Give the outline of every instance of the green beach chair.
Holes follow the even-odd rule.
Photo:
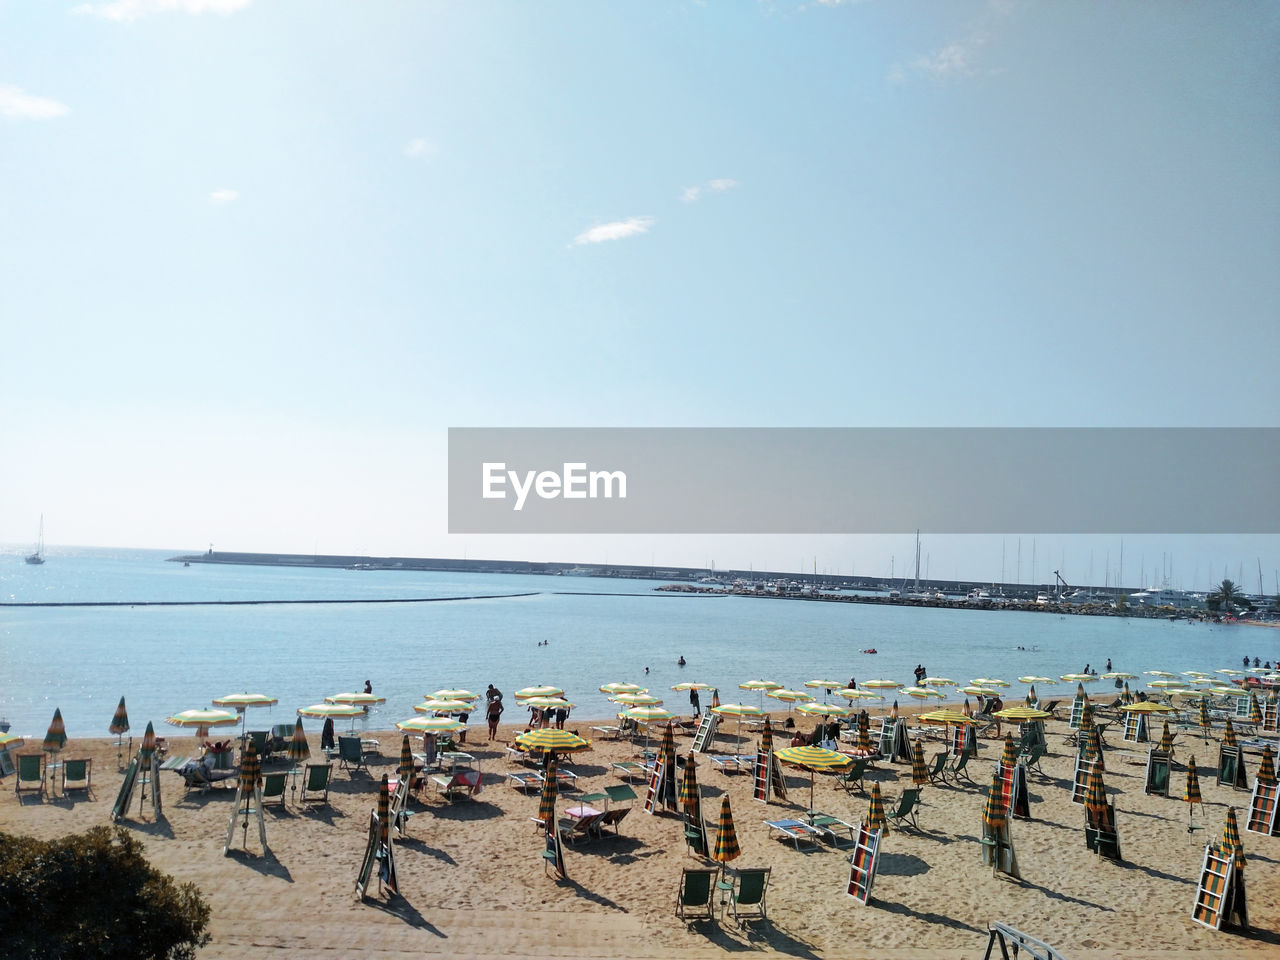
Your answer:
[[[340,736],[338,739],[340,768],[352,773],[363,767],[368,770],[365,760],[361,741],[359,737]]]
[[[738,871],[738,883],[730,897],[730,906],[735,919],[742,927],[747,919],[757,919],[767,920],[766,905],[766,893],[772,868],[749,868]]]
[[[91,796],[91,772],[92,760],[89,758],[65,760],[62,769],[62,792],[64,797],[69,790],[83,790],[87,796]]]
[[[20,796],[23,792],[34,792],[43,799],[45,789],[41,754],[19,754],[17,758],[17,775],[15,783],[15,793]]]
[[[898,802],[897,808],[887,811],[886,815],[889,822],[900,827],[909,821],[910,825],[918,830],[918,824],[916,818],[916,811],[921,804],[920,797],[922,791],[918,788],[905,788]]]
[[[328,794],[332,771],[332,763],[315,763],[306,765],[304,769],[303,784],[301,803],[317,803],[328,804]]]
[[[976,785],[966,769],[967,764],[972,754],[966,751],[961,754],[948,768],[949,775],[954,779],[958,779],[962,777],[971,784]]]
[[[264,807],[271,802],[285,808],[286,788],[288,773],[284,771],[267,773],[263,775],[262,802]]]
[[[716,879],[719,875],[719,869],[695,868],[683,868],[677,897],[676,914],[680,919],[714,919],[715,905],[713,895]]]

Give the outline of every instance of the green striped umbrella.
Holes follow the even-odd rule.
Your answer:
[[[1250,722],[1254,724],[1261,724],[1263,719],[1262,711],[1255,694],[1251,690],[1250,694],[1249,713]]]
[[[1221,843],[1223,852],[1232,855],[1236,872],[1244,871],[1245,859],[1242,841],[1236,818],[1234,807],[1228,807]]]
[[[667,724],[664,729],[662,741],[659,755],[661,760],[664,764],[667,771],[674,771],[675,757],[674,736],[671,724]]]
[[[379,842],[384,848],[388,846],[390,837],[390,798],[389,779],[387,774],[383,774],[381,778],[377,803],[377,814],[379,826]]]
[[[517,735],[516,742],[528,750],[541,750],[558,753],[576,753],[590,748],[591,743],[570,731],[551,728],[537,728]]]
[[[1017,761],[1017,751],[1014,744],[1011,732],[1006,732],[1004,742],[1002,754],[1000,763],[1004,766],[1011,767],[1015,765]]]
[[[42,750],[51,754],[56,754],[65,746],[67,739],[64,722],[59,708],[56,709],[42,745]]]
[[[1003,794],[1003,786],[998,770],[993,777],[983,809],[982,816],[984,823],[993,834],[1003,828],[1007,822],[1007,812],[1005,808]]]
[[[309,758],[310,752],[301,718],[297,718],[295,722],[295,728],[288,746],[288,755],[295,765],[299,765]]]
[[[1026,698],[1026,705],[1030,707],[1034,707],[1038,700],[1034,685],[1029,688]]]
[[[554,753],[547,753],[543,774],[544,778],[537,817],[544,822],[546,831],[550,832],[554,830],[555,822],[555,807],[558,789],[558,776],[557,765]]]
[[[694,758],[694,753],[691,751],[685,762],[683,775],[680,782],[678,797],[679,801],[683,804],[689,817],[697,824],[701,825],[699,797]]]
[[[451,713],[470,712],[475,709],[473,705],[463,700],[436,698],[430,698],[414,706],[414,711],[421,713]]]
[[[928,775],[921,742],[917,740],[913,742],[912,753],[912,781],[915,786],[922,786],[928,783]]]
[[[1207,701],[1203,699],[1199,702],[1198,725],[1204,729],[1206,737],[1211,726],[1211,719],[1208,710]]]
[[[613,682],[603,685],[599,688],[600,692],[608,694],[612,696],[622,694],[634,694],[647,692],[645,688],[637,684],[621,682]],[[694,685],[690,684],[688,685],[682,684],[672,688],[673,690],[680,689],[691,689]],[[697,686],[705,688],[705,684]]]
[[[357,692],[344,692],[323,698],[327,703],[346,704],[366,707],[386,702],[386,698],[369,693]]]
[[[468,701],[473,701],[479,699],[479,695],[465,689],[455,689],[451,688],[436,691],[431,694],[431,698],[440,699],[448,699]]]
[[[397,769],[398,777],[402,779],[406,779],[411,782],[414,769],[414,762],[408,734],[402,736],[402,742],[399,765]]]
[[[149,765],[156,749],[156,737],[152,722],[149,720],[140,746],[141,759],[144,765]]]
[[[878,780],[874,781],[871,788],[867,818],[865,822],[869,830],[887,832],[887,820],[885,814]]]
[[[792,704],[797,703],[811,702],[815,699],[812,695],[802,691],[787,689],[768,690],[766,696]]]
[[[1077,685],[1076,697],[1083,700],[1088,701],[1088,697],[1085,691],[1082,683],[1078,682]]]
[[[1256,779],[1259,782],[1266,784],[1275,784],[1277,779],[1274,764],[1274,758],[1272,749],[1269,745],[1265,745],[1263,751]]]
[[[1102,770],[1099,765],[1094,764],[1090,770],[1087,781],[1084,802],[1086,809],[1097,816],[1103,816],[1106,811],[1106,796]]]
[[[122,696],[116,709],[113,718],[109,727],[109,733],[117,735],[118,737],[129,731],[130,725],[125,702],[125,698]]]
[[[815,746],[784,747],[774,754],[780,761],[801,766],[807,768],[811,774],[811,796],[810,809],[813,809],[813,798],[815,771],[819,770],[830,771],[848,768],[853,761],[849,756],[826,748]]]
[[[1164,721],[1162,734],[1158,749],[1161,752],[1167,755],[1171,755],[1173,750],[1173,741],[1171,732],[1168,721]]]
[[[1079,730],[1081,734],[1086,734],[1094,725],[1091,703],[1086,702],[1082,708],[1079,726]]]
[[[900,709],[899,702],[896,698],[892,703],[890,711],[890,719],[896,721],[899,717],[899,713]]]
[[[1102,748],[1100,732],[1095,724],[1086,734],[1085,759],[1095,761],[1098,767],[1105,769],[1105,761]]]
[[[800,703],[795,707],[795,711],[812,716],[824,716],[847,717],[853,714],[853,708],[824,701],[822,702]]]
[[[514,697],[522,700],[529,697],[540,696],[560,696],[564,692],[562,688],[549,685],[541,685],[524,688],[515,692]]]
[[[729,794],[723,794],[721,809],[717,825],[715,841],[710,858],[718,862],[727,863],[737,858],[741,853],[736,834],[730,805]]]
[[[296,711],[299,715],[319,718],[332,717],[354,717],[363,715],[364,711],[358,706],[350,704],[327,702],[307,706],[300,708]]]
[[[657,706],[663,703],[662,699],[647,693],[624,693],[615,695],[610,699],[628,706]]]
[[[1187,762],[1186,783],[1183,801],[1188,803],[1189,814],[1193,813],[1194,804],[1200,804],[1203,810],[1203,804],[1195,760],[1193,756]]]
[[[1234,748],[1238,747],[1233,725],[1229,717],[1225,721],[1222,742],[1223,746]]]
[[[396,728],[405,731],[411,731],[424,733],[429,732],[439,733],[459,730],[464,726],[461,722],[451,717],[436,717],[415,717],[395,724]]]
[[[1125,680],[1122,693],[1122,703],[1126,705],[1133,703],[1133,697],[1127,681]]]
[[[773,730],[769,718],[766,716],[761,734],[760,751],[767,754],[773,750]]]
[[[251,794],[260,780],[260,762],[254,741],[249,740],[242,754],[239,782],[242,793]]]
[[[857,734],[855,744],[856,748],[865,751],[870,751],[869,724],[867,712],[863,711],[858,714],[857,727]]]

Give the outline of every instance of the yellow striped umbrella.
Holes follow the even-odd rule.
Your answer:
[[[1229,717],[1225,721],[1222,742],[1223,746],[1234,748],[1238,747],[1233,725]]]
[[[539,709],[569,709],[573,708],[577,705],[570,702],[561,697],[534,697],[526,698],[523,702],[524,707],[535,707]]]
[[[478,700],[480,695],[464,689],[442,689],[431,694],[431,698],[470,701]]]
[[[622,711],[619,716],[624,717],[646,723],[673,719],[675,715],[670,711],[660,706],[634,706]]]
[[[1108,672],[1101,675],[1101,679],[1120,679],[1122,680],[1137,679],[1137,675],[1130,673],[1117,671],[1115,672]]]
[[[55,754],[62,750],[66,743],[67,739],[64,722],[59,708],[56,708],[52,720],[45,737],[42,746],[43,751],[51,754]]]
[[[999,772],[997,770],[993,775],[992,783],[988,791],[982,814],[983,822],[993,833],[1003,828],[1007,822],[1007,813],[1004,802],[1003,793],[1003,786]]]
[[[387,774],[383,774],[381,778],[377,803],[377,814],[379,825],[379,842],[384,848],[389,844],[390,818],[390,799],[389,778]]]
[[[469,713],[474,709],[473,705],[461,700],[434,698],[430,698],[421,703],[414,706],[414,711],[421,713],[454,713],[465,712]]]
[[[858,714],[857,723],[857,731],[855,745],[856,749],[863,751],[870,751],[869,724],[869,718],[865,711]]]
[[[867,688],[876,689],[895,689],[903,686],[899,682],[886,679],[874,679],[863,682],[862,686]]]
[[[810,703],[801,703],[795,707],[795,711],[814,716],[824,716],[847,717],[854,713],[852,707],[824,702],[814,702]]]
[[[890,714],[890,718],[895,721],[899,719],[899,702],[896,698],[891,705]]]
[[[997,678],[977,678],[971,681],[973,685],[985,687],[1007,687],[1011,685],[1008,682]]]
[[[1162,690],[1178,690],[1183,689],[1186,685],[1184,681],[1176,680],[1157,680],[1147,682],[1147,687],[1156,688]]]
[[[1096,761],[1096,766],[1105,770],[1105,765],[1100,732],[1097,725],[1093,725],[1086,733],[1085,753],[1084,758],[1087,760]]]
[[[261,779],[260,774],[261,768],[256,746],[253,741],[249,739],[242,754],[239,781],[240,788],[246,794],[251,794]]]
[[[109,727],[109,733],[119,736],[129,731],[130,725],[125,703],[125,698],[122,696],[116,709],[113,718]]]
[[[399,765],[397,768],[397,774],[400,779],[406,779],[411,782],[414,769],[414,761],[410,744],[409,736],[406,734],[402,736],[402,741]]]
[[[619,694],[630,694],[647,692],[647,689],[637,684],[622,682],[612,682],[602,685],[599,689],[600,692],[605,693],[611,696]],[[679,685],[671,689],[690,689],[690,687],[683,685]]]
[[[291,761],[296,765],[301,765],[310,755],[310,750],[303,727],[302,718],[296,718],[294,731],[288,746],[288,754]]]
[[[1190,805],[1203,804],[1196,766],[1195,758],[1191,757],[1187,762],[1186,782],[1183,801]]]
[[[1038,701],[1038,699],[1034,685],[1032,685],[1028,691],[1025,702],[1028,707],[1034,707]]]
[[[357,692],[343,692],[332,696],[324,697],[325,701],[329,703],[345,704],[361,706],[369,706],[384,703],[386,698],[369,693]]]
[[[278,699],[270,697],[264,694],[247,693],[231,694],[212,700],[212,706],[235,709],[238,713],[248,707],[265,706],[271,706],[278,703]]]
[[[973,718],[973,711],[968,699],[966,696],[961,712],[967,717]],[[985,695],[986,690],[983,690],[983,695]]]
[[[552,728],[539,728],[522,732],[515,738],[517,743],[528,750],[540,750],[556,753],[575,753],[590,749],[591,742],[569,731]]]
[[[847,755],[821,747],[809,746],[780,748],[775,754],[780,761],[808,768],[811,774],[811,794],[810,809],[813,809],[813,803],[815,771],[820,770],[829,771],[847,769],[854,761]]]
[[[1251,690],[1250,694],[1249,713],[1250,722],[1254,724],[1261,724],[1263,720],[1262,712],[1255,694]]]
[[[743,682],[738,685],[740,689],[764,691],[773,690],[782,688],[782,684],[773,681],[765,680],[752,680]]]
[[[544,822],[546,831],[551,832],[554,828],[555,810],[558,788],[558,774],[557,765],[554,754],[548,752],[544,772],[544,780],[537,817]]]
[[[1167,671],[1150,670],[1143,673],[1149,676],[1154,676],[1164,678],[1176,679],[1178,675]]]
[[[1017,761],[1017,752],[1010,732],[1006,732],[1000,764],[1007,767],[1013,767]]]
[[[959,711],[948,709],[941,709],[920,714],[917,718],[920,723],[943,725],[951,724],[962,725],[975,725],[973,718]]]
[[[928,783],[928,774],[921,742],[917,740],[913,742],[912,753],[912,781],[915,786],[922,786]]]
[[[1119,709],[1127,713],[1142,713],[1146,714],[1163,713],[1171,713],[1175,712],[1174,708],[1167,704],[1160,703],[1153,701],[1143,701],[1136,703],[1123,706]]]
[[[1159,751],[1167,755],[1171,755],[1173,750],[1173,743],[1172,736],[1168,721],[1164,721],[1162,734],[1158,749]]]
[[[713,860],[723,863],[727,863],[740,856],[741,852],[736,835],[728,793],[723,796],[720,814],[717,824],[716,837],[711,856]]]
[[[156,749],[156,736],[154,730],[153,723],[149,720],[140,746],[141,759],[144,765],[149,765]]]
[[[1207,737],[1208,730],[1211,726],[1211,720],[1208,709],[1206,700],[1201,700],[1199,705],[1198,720],[1198,724],[1205,732]]]
[[[663,703],[662,699],[647,693],[623,693],[610,698],[614,701],[629,706],[657,706]]]
[[[396,728],[403,731],[426,732],[446,732],[459,730],[464,726],[461,722],[451,717],[415,717],[395,724]]]
[[[675,757],[674,736],[671,724],[667,724],[664,729],[659,754],[661,760],[664,764],[666,770],[672,772],[667,775],[673,776],[675,767]]]
[[[184,711],[167,718],[166,723],[183,728],[196,727],[196,736],[202,740],[209,736],[209,727],[236,725],[241,721],[236,713],[224,710],[197,709]]]
[[[767,691],[767,696],[790,703],[809,702],[815,699],[812,695],[803,691],[786,689],[776,689]]]
[[[1083,734],[1087,734],[1094,726],[1091,704],[1086,702],[1083,706],[1081,713],[1079,724],[1079,731]]]
[[[1232,856],[1236,872],[1244,871],[1245,863],[1244,850],[1234,808],[1228,807],[1222,838],[1222,851]]]
[[[867,817],[865,822],[869,830],[877,830],[887,833],[887,820],[884,811],[879,782],[874,780],[871,787]]]
[[[849,700],[862,699],[882,699],[881,695],[865,690],[850,688],[843,688],[836,691],[836,695]]]
[[[930,698],[945,699],[945,695],[941,691],[923,687],[912,686],[903,688],[902,692],[917,699],[926,699]]]
[[[1038,683],[1044,685],[1052,685],[1058,682],[1054,677],[1028,675],[1017,678],[1021,683],[1033,684]]]
[[[564,692],[562,688],[549,685],[541,685],[524,688],[515,692],[514,697],[521,700],[531,697],[538,696],[560,696]]]
[[[1084,802],[1086,809],[1098,816],[1104,815],[1106,811],[1106,796],[1102,770],[1100,765],[1094,764],[1090,770],[1087,781]]]
[[[300,708],[296,711],[300,715],[320,718],[333,717],[354,717],[363,715],[364,711],[359,707],[351,704],[331,703],[319,703]],[[187,711],[191,713],[195,711]]]
[[[920,686],[955,686],[956,682],[949,678],[941,677],[927,676],[920,682]]]
[[[1275,784],[1277,779],[1274,764],[1274,758],[1271,746],[1269,744],[1264,747],[1260,762],[1256,780],[1265,784]]]
[[[701,826],[699,796],[694,755],[692,750],[684,763],[684,772],[680,782],[678,798],[683,805],[690,819],[696,824]]]

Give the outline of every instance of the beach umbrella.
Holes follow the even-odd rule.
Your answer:
[[[1173,747],[1172,735],[1169,726],[1168,721],[1164,721],[1163,726],[1163,730],[1160,742],[1157,750],[1167,755],[1172,755]]]
[[[395,724],[396,728],[405,731],[410,731],[424,733],[429,732],[438,733],[455,731],[464,727],[461,722],[451,717],[415,717]]]
[[[874,689],[895,689],[903,686],[900,682],[884,679],[874,679],[863,682],[863,687]]]
[[[1017,750],[1014,744],[1011,732],[1006,732],[1004,742],[1000,763],[1004,766],[1009,767],[1016,765],[1017,759]]]
[[[993,775],[992,780],[983,809],[982,816],[983,821],[990,833],[994,834],[1005,827],[1007,820],[1007,813],[1004,800],[1002,779],[998,770]]]
[[[940,709],[920,714],[917,718],[920,723],[943,725],[951,724],[966,725],[976,725],[976,721],[971,717],[959,711],[951,709]],[[1013,708],[1017,710],[1026,708]]]
[[[379,827],[379,843],[384,850],[388,847],[390,840],[390,799],[389,776],[384,773],[381,778],[377,803],[377,815]]]
[[[351,717],[351,729],[354,730],[356,717],[365,716],[365,710],[361,707],[351,704],[325,702],[320,704],[314,704],[301,708],[296,711],[298,715],[320,718],[341,717]]]
[[[736,716],[738,723],[738,748],[740,752],[741,740],[740,730],[742,718],[746,716],[759,717],[766,716],[762,708],[744,704],[724,704],[718,706],[714,706],[710,709],[719,716]]]
[[[774,681],[761,679],[743,682],[738,685],[740,689],[753,690],[757,691],[760,696],[760,705],[763,706],[763,696],[766,691],[780,689],[783,685]]]
[[[1054,677],[1027,675],[1018,678],[1020,682],[1030,684],[1053,685],[1059,682]]]
[[[527,707],[535,707],[541,709],[571,709],[577,705],[570,702],[561,697],[535,697],[524,699],[523,704]]]
[[[64,722],[59,708],[56,709],[42,745],[42,751],[52,754],[60,752],[66,744],[67,738]]]
[[[1222,742],[1223,746],[1234,748],[1238,747],[1233,725],[1229,717],[1225,721]]]
[[[895,721],[899,718],[899,702],[896,698],[891,705],[890,714],[890,718]]]
[[[1137,679],[1137,675],[1130,673],[1116,671],[1118,672],[1109,672],[1101,675],[1101,679],[1118,679],[1122,680]]]
[[[1194,804],[1200,804],[1203,811],[1203,804],[1195,760],[1193,756],[1187,762],[1186,782],[1183,801],[1188,803],[1189,816],[1193,815]]]
[[[1222,850],[1231,856],[1237,873],[1243,870],[1245,866],[1245,859],[1242,841],[1234,808],[1228,807],[1222,838]]]
[[[1148,682],[1147,687],[1156,688],[1164,690],[1175,690],[1185,688],[1185,682],[1178,680],[1157,680]]]
[[[1038,699],[1034,685],[1029,688],[1026,698],[1026,705],[1033,708],[1038,701]]]
[[[540,696],[559,696],[563,694],[563,689],[554,686],[546,685],[534,686],[524,688],[515,692],[514,697],[521,700],[531,697]]]
[[[1133,702],[1133,698],[1127,681],[1123,684],[1122,699],[1122,704],[1129,704]]]
[[[873,781],[870,793],[867,818],[865,822],[869,830],[887,833],[887,820],[885,815],[879,782]]]
[[[17,749],[25,744],[25,738],[19,735],[5,732],[0,734],[0,750],[6,750]]]
[[[1125,705],[1120,708],[1122,712],[1131,713],[1141,713],[1145,714],[1164,713],[1171,713],[1176,712],[1173,707],[1167,704],[1150,701],[1143,701],[1133,704]]]
[[[1232,676],[1241,676],[1243,675],[1242,671],[1228,668],[1223,668],[1215,671],[1217,673]]]
[[[826,748],[811,746],[784,747],[775,754],[780,761],[806,768],[811,774],[811,792],[809,809],[813,809],[814,783],[817,770],[830,771],[847,769],[853,762],[849,756]]]
[[[809,715],[818,716],[848,717],[854,713],[853,707],[824,702],[820,703],[812,702],[799,704],[795,707],[796,711]]]
[[[958,688],[959,691],[971,696],[981,696],[983,697],[991,695],[994,689],[988,687],[976,686],[971,684]]]
[[[1102,770],[1100,764],[1094,764],[1091,768],[1087,780],[1084,804],[1087,810],[1099,817],[1105,815],[1107,802]]]
[[[1251,723],[1256,724],[1261,724],[1263,720],[1263,715],[1255,694],[1251,690],[1250,694],[1249,711],[1249,718]]]
[[[838,681],[814,679],[805,682],[804,686],[808,688],[821,689],[824,691],[823,697],[825,701],[826,694],[834,690],[838,690],[844,688],[844,683]]]
[[[1145,675],[1166,678],[1172,678],[1176,679],[1178,675],[1170,672],[1157,670],[1149,670],[1144,672]]]
[[[881,695],[869,691],[851,688],[843,688],[836,691],[836,695],[850,700],[859,699],[882,699]]]
[[[622,682],[613,682],[602,685],[599,689],[600,692],[610,695],[644,693],[647,689],[637,684]],[[681,684],[671,689],[691,689],[692,685],[687,685]]]
[[[869,718],[866,712],[863,711],[858,714],[857,721],[857,729],[855,746],[857,750],[868,753],[871,751],[869,732]]]
[[[978,678],[971,681],[973,685],[984,687],[1007,687],[1011,685],[1008,682],[1001,679],[993,678]]]
[[[700,682],[683,682],[670,687],[674,691],[684,691],[712,689],[711,685]],[[636,690],[621,690],[616,692],[646,692],[640,688]],[[623,685],[626,686],[635,686],[633,685]],[[602,687],[602,692],[605,692]]]
[[[461,700],[437,698],[430,698],[414,706],[415,712],[424,713],[469,713],[475,709],[473,704]]]
[[[414,769],[414,762],[409,737],[406,733],[402,737],[402,741],[399,765],[398,764],[397,771],[398,777],[402,779],[409,779],[411,783]]]
[[[549,833],[554,830],[555,810],[558,788],[558,771],[554,753],[547,753],[544,771],[544,778],[537,817],[544,822],[546,831]]]
[[[663,703],[662,699],[647,693],[623,693],[610,698],[616,702],[624,704],[628,706],[657,706]]]
[[[442,689],[432,693],[430,698],[439,699],[445,699],[467,701],[473,701],[479,699],[479,695],[465,689]]]
[[[711,706],[715,707],[720,705],[720,701],[718,688],[712,687],[712,701]]]
[[[1104,758],[1102,750],[1101,736],[1099,727],[1095,724],[1085,731],[1085,752],[1084,759],[1097,761],[1097,766],[1105,768]]]
[[[130,725],[125,702],[125,697],[122,696],[116,709],[109,727],[109,733],[114,734],[119,738],[130,729]]]
[[[277,704],[278,700],[263,694],[247,693],[231,694],[211,700],[212,706],[227,709],[234,709],[241,719],[242,731],[243,736],[247,722],[247,707],[270,706]]]
[[[928,688],[911,686],[903,688],[902,692],[917,699],[926,699],[930,698],[945,699],[945,695],[940,691]]]
[[[672,726],[668,723],[664,728],[661,745],[659,751],[659,757],[664,764],[667,771],[674,771],[675,758],[674,737]]]
[[[973,711],[968,699],[968,697],[966,697],[963,703],[962,710],[961,712],[967,717],[973,717]]]
[[[767,696],[786,702],[792,703],[813,701],[815,697],[803,691],[780,688],[768,691]]]
[[[1211,720],[1206,702],[1202,700],[1199,705],[1198,718],[1197,723],[1204,731],[1206,738],[1211,725]]]
[[[528,750],[540,750],[557,753],[576,753],[590,749],[591,742],[569,731],[552,728],[537,728],[517,735],[516,742]]]
[[[208,739],[210,727],[229,726],[240,722],[239,716],[234,712],[223,710],[201,709],[194,709],[181,712],[165,719],[166,723],[182,728],[196,728],[196,738],[203,739]]]
[[[764,724],[761,732],[760,751],[767,754],[773,750],[773,741],[774,739],[772,726],[768,717],[765,717]]]
[[[295,722],[294,731],[288,745],[288,756],[297,769],[310,757],[309,745],[303,727],[302,720],[299,716]],[[297,779],[292,777],[292,789],[296,794],[297,786]]]
[[[921,742],[917,740],[912,743],[912,781],[915,786],[922,786],[928,783],[928,775]]]
[[[633,706],[619,713],[619,718],[627,718],[645,724],[645,736],[644,749],[647,753],[649,738],[649,724],[654,722],[671,721],[675,716],[672,712],[661,706]]]
[[[373,705],[384,703],[386,698],[369,693],[357,692],[344,692],[325,697],[325,702],[339,704],[346,704],[360,706],[366,708]]]
[[[261,767],[256,745],[250,739],[242,753],[240,774],[239,779],[240,788],[246,795],[251,794],[261,779]]]
[[[956,682],[951,679],[943,677],[926,676],[923,680],[920,681],[920,686],[955,686]]]
[[[696,776],[695,755],[692,749],[685,761],[683,775],[680,782],[678,798],[684,808],[689,819],[701,829],[702,825],[700,806],[700,795]]]
[[[1083,706],[1079,721],[1079,730],[1081,734],[1087,734],[1094,724],[1091,704],[1087,702]]]
[[[1059,676],[1061,680],[1069,682],[1073,681],[1079,683],[1096,682],[1100,677],[1090,674],[1072,673]]]
[[[1269,744],[1264,746],[1263,752],[1260,761],[1258,772],[1256,776],[1256,781],[1265,784],[1275,784],[1277,779],[1274,764],[1274,758],[1271,746]]]
[[[153,723],[149,720],[140,746],[141,759],[144,766],[149,766],[156,749],[156,736],[154,730]]]
[[[717,825],[715,841],[710,857],[717,862],[727,863],[740,856],[741,852],[736,835],[728,793],[723,795],[721,809]]]

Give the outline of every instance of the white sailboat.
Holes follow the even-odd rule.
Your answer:
[[[44,549],[43,522],[43,515],[41,515],[39,533],[37,545],[35,551],[24,558],[27,564],[37,565],[45,563],[43,555]]]

